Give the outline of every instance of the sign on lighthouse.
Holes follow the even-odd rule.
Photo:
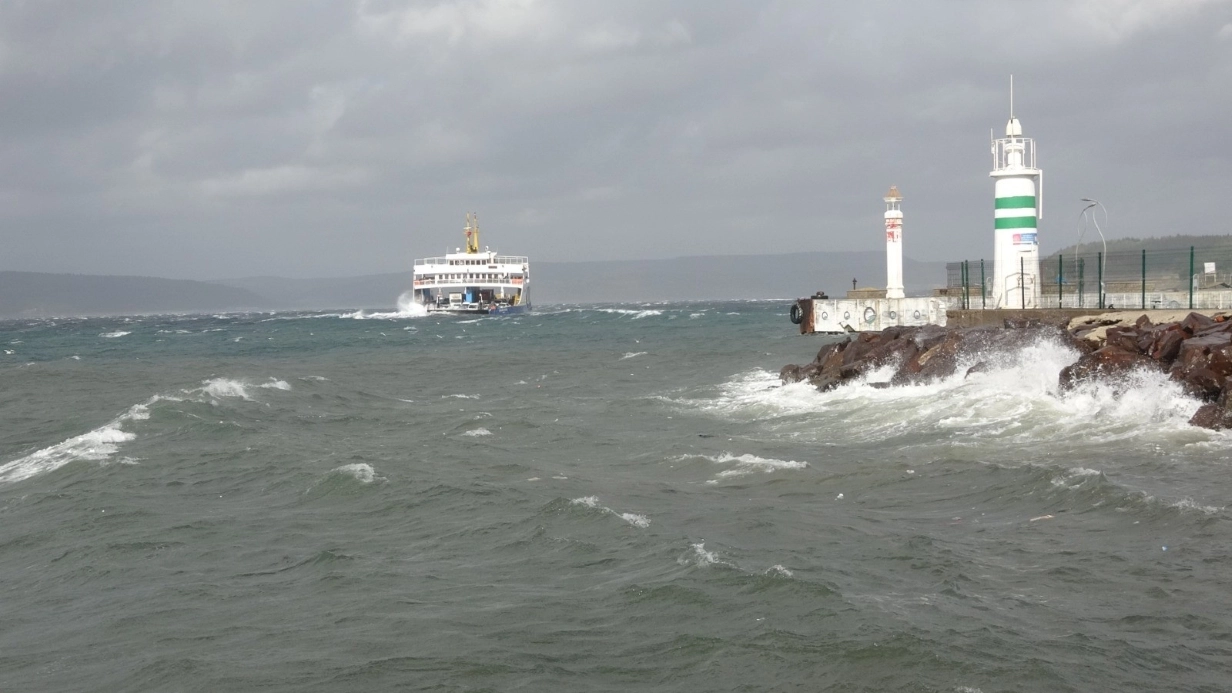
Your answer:
[[[992,140],[994,191],[994,261],[991,297],[995,308],[1023,309],[1040,307],[1040,277],[1037,226],[1042,214],[1042,171],[1036,167],[1036,148],[1032,139],[1022,137],[1022,125],[1013,113],[1013,87],[1011,78],[1010,101],[1010,118],[1007,124],[1005,138]]]

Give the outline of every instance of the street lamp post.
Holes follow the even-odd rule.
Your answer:
[[[1092,211],[1091,218],[1097,232],[1100,236],[1103,247],[1100,270],[1100,298],[1101,308],[1105,297],[1106,260],[1108,255],[1105,238],[1096,216]],[[1082,198],[1082,201],[1088,203],[1086,207],[1082,210],[1081,216],[1085,219],[1086,212],[1096,206],[1103,210],[1105,215],[1105,225],[1108,225],[1108,213],[1106,207],[1101,203],[1090,198]],[[1085,231],[1085,224],[1083,224],[1083,231]],[[1079,242],[1081,244],[1081,233]]]

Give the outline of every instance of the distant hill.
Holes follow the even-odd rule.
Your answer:
[[[1232,250],[1232,235],[1174,235],[1162,237],[1152,237],[1143,239],[1133,238],[1119,238],[1107,242],[1107,250],[1109,254],[1131,252],[1140,253],[1144,248],[1150,253],[1171,251],[1178,253],[1187,253],[1191,246],[1198,250]],[[1104,247],[1098,236],[1092,241],[1090,237],[1092,232],[1088,231],[1087,241],[1079,246],[1071,245],[1053,253],[1047,257],[1052,258],[1060,254],[1071,256],[1077,250],[1080,255],[1093,254],[1103,251]]]
[[[561,263],[532,263],[534,301],[546,303],[773,298],[787,298],[808,295],[822,289],[832,296],[842,296],[856,277],[859,287],[883,287],[886,275],[885,252],[868,251],[835,253],[807,252],[774,255],[700,256],[657,260]],[[945,262],[919,262],[904,258],[904,273],[907,293],[924,293],[946,284]]]
[[[583,262],[532,262],[532,300],[535,304],[777,298],[792,298],[823,290],[833,296],[842,296],[856,277],[860,287],[882,287],[885,279],[885,255],[879,251],[838,253],[811,252],[774,255],[686,257],[661,260]],[[256,277],[206,282],[139,277],[0,272],[0,317],[153,313],[166,312],[213,312],[229,310],[360,308],[390,309],[396,305],[399,295],[411,289],[411,272],[403,272],[353,277],[304,279],[273,277]],[[946,283],[944,264],[903,260],[907,292],[921,294]]]
[[[264,297],[271,308],[313,309],[342,308],[390,308],[396,305],[399,295],[411,289],[412,280],[411,271],[404,272],[337,278],[290,278],[266,276],[212,281],[216,285],[240,288]]]
[[[1187,286],[1191,260],[1195,274],[1204,274],[1208,262],[1216,267],[1221,282],[1232,280],[1232,235],[1177,235],[1165,237],[1115,239],[1107,242],[1107,254],[1104,260],[1105,281],[1139,281],[1143,274],[1143,251],[1146,251],[1146,275],[1157,282],[1164,277],[1174,278],[1178,287]],[[1063,266],[1068,267],[1067,274],[1073,277],[1076,257],[1081,257],[1090,271],[1095,272],[1098,253],[1104,252],[1104,244],[1097,238],[1092,242],[1086,242],[1079,246],[1071,245],[1040,260],[1046,266],[1055,268],[1059,256],[1063,258]],[[1055,276],[1055,270],[1049,270],[1050,275]],[[1194,253],[1191,259],[1190,247]]]
[[[236,310],[265,307],[270,301],[245,289],[197,281],[131,276],[78,275],[4,271],[0,275],[0,317],[77,316],[111,314],[131,314]]]
[[[833,296],[842,296],[854,276],[861,287],[882,286],[885,278],[885,253],[871,251],[839,253],[810,252],[776,255],[728,256],[699,256],[657,260],[574,262],[532,262],[532,301],[537,304],[767,298],[798,297],[821,289]],[[216,283],[248,289],[287,307],[308,308],[361,307],[377,308],[394,306],[399,295],[411,288],[411,273],[407,272],[332,279],[291,279],[275,277],[257,277],[220,281]],[[946,283],[944,262],[920,262],[904,259],[904,271],[908,293],[925,293]]]

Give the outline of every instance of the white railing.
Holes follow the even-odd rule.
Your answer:
[[[462,287],[471,286],[522,287],[527,281],[521,277],[500,280],[484,279],[440,279],[433,277],[426,277],[413,279],[413,286],[417,287],[432,286],[453,286]]]
[[[1033,138],[1015,137],[1008,137],[995,140],[992,149],[994,171],[1002,171],[1017,168],[1036,169],[1036,152]],[[1021,152],[1021,162],[1017,160],[1010,155]]]
[[[448,266],[476,266],[503,265],[515,265],[520,266],[528,265],[529,261],[527,256],[496,256],[490,260],[482,258],[483,262],[477,262],[473,264],[464,261],[469,260],[478,260],[482,259],[467,255],[464,260],[452,259],[445,257],[436,257],[417,259],[413,262],[415,266],[435,265]]]

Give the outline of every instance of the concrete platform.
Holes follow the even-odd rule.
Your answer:
[[[918,297],[897,299],[875,298],[858,298],[830,299],[815,298],[799,299],[793,307],[793,322],[797,322],[794,314],[799,311],[801,334],[881,331],[889,327],[902,326],[946,325],[946,300],[934,297]]]

